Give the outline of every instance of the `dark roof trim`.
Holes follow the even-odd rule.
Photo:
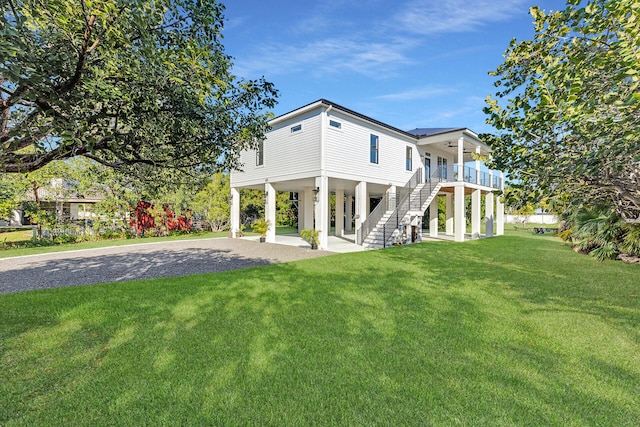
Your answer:
[[[425,137],[443,134],[453,132],[464,131],[468,128],[418,128],[408,131],[408,132],[418,137]]]

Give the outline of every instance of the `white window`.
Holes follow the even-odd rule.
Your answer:
[[[411,171],[412,169],[412,147],[407,146],[406,149],[406,157],[405,166],[407,171]]]
[[[371,134],[370,137],[370,162],[376,164],[380,163],[379,162],[379,137],[376,135]]]
[[[256,151],[256,166],[260,166],[263,165],[264,159],[264,141],[259,141]]]
[[[336,121],[334,120],[330,120],[329,123],[330,126],[337,129],[341,129],[341,122]]]
[[[303,125],[299,124],[292,127],[291,128],[291,133],[293,133],[298,132],[302,130],[302,126]]]

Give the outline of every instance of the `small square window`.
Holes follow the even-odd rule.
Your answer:
[[[298,132],[302,130],[302,126],[303,125],[299,124],[292,127],[291,128],[291,133],[293,133]]]
[[[337,129],[341,129],[341,123],[333,120],[330,120],[329,123],[330,126],[335,128]]]

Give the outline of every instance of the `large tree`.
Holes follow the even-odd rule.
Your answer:
[[[489,141],[493,148],[494,166],[508,172],[515,183],[537,198],[550,196],[550,204],[556,198],[568,199],[576,205],[585,204],[606,206],[628,221],[638,221],[640,216],[640,4],[635,0],[593,0],[587,3],[572,0],[564,10],[547,12],[535,7],[531,9],[536,32],[533,40],[513,41],[505,54],[505,61],[491,74],[497,77],[496,85],[499,89],[495,98],[487,97],[488,122],[499,130],[497,137]]]
[[[139,165],[161,166],[165,169],[235,167],[238,151],[264,135],[267,128],[267,110],[274,106],[277,93],[270,82],[260,79],[251,81],[239,80],[231,74],[232,63],[221,42],[224,6],[212,0],[46,0],[0,0],[0,172],[27,172],[37,170],[52,161],[82,155],[105,165],[126,169]]]

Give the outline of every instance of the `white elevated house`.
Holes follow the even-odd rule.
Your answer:
[[[326,248],[330,231],[330,195],[335,193],[335,236],[353,235],[354,243],[368,247],[385,247],[401,240],[408,242],[420,241],[422,217],[429,209],[429,236],[438,237],[438,196],[446,199],[446,234],[458,241],[464,241],[466,234],[465,197],[471,196],[471,239],[480,238],[482,216],[486,221],[486,237],[503,234],[504,206],[493,193],[503,188],[503,173],[481,170],[480,158],[490,155],[490,148],[480,140],[476,134],[467,128],[450,128],[401,130],[324,99],[314,102],[271,120],[271,129],[256,150],[243,151],[239,157],[244,170],[231,172],[231,232],[235,238],[240,226],[240,188],[260,189],[265,191],[265,218],[275,225],[277,191],[298,193],[298,221],[300,229],[316,229],[320,231],[319,248]],[[270,227],[266,241],[275,242],[275,227]],[[481,213],[481,194],[485,194],[485,212]]]

